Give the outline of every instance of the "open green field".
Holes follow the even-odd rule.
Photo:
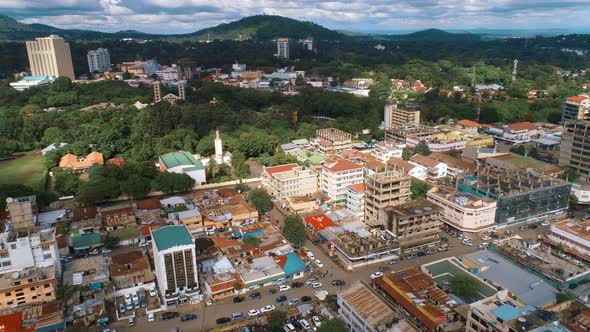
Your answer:
[[[43,158],[39,152],[29,152],[20,155],[15,159],[0,161],[0,184],[23,184],[31,187],[36,190],[42,190],[44,185],[44,178],[45,168]]]

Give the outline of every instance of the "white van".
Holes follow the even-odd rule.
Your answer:
[[[306,253],[308,257],[309,258],[313,260],[315,260],[315,256],[314,255],[311,251],[307,251],[307,253]]]

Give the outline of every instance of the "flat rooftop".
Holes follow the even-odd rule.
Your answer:
[[[570,220],[566,220],[561,222],[556,223],[551,226],[551,230],[557,229],[565,232],[569,233],[574,236],[585,241],[590,241],[590,220],[580,221]]]
[[[415,200],[409,201],[400,205],[395,206],[390,209],[393,213],[401,217],[410,217],[434,213],[442,211],[442,208],[432,202],[425,199],[419,199]]]
[[[463,193],[458,191],[452,187],[437,187],[439,188],[434,188],[428,192],[428,194],[437,196],[445,200],[461,206],[465,208],[477,209],[486,206],[492,205],[496,205],[496,201],[494,199],[486,197],[478,197],[474,195],[467,193]]]
[[[513,195],[540,190],[545,190],[549,188],[561,186],[569,186],[569,184],[563,180],[544,175],[534,172],[515,169],[509,172],[496,170],[486,167],[479,171],[476,175],[465,176],[464,181],[465,182],[480,189],[495,195]]]

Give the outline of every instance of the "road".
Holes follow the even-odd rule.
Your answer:
[[[267,291],[272,288],[279,289],[275,286],[264,287],[257,290],[262,294],[262,298],[253,300],[247,298],[251,291],[245,295],[246,301],[237,304],[233,303],[233,296],[206,307],[190,305],[186,305],[173,310],[182,313],[196,313],[199,319],[184,323],[177,319],[165,321],[161,320],[161,315],[157,314],[157,321],[148,323],[146,317],[138,318],[136,326],[131,328],[126,327],[126,321],[120,321],[111,325],[119,331],[170,331],[177,327],[185,331],[202,331],[217,326],[216,319],[223,317],[230,317],[232,313],[239,312],[246,313],[251,309],[258,309],[269,304],[274,304],[277,308],[286,307],[288,303],[278,304],[274,300],[281,295],[286,295],[288,299],[310,296],[317,301],[313,294],[316,290],[307,285],[301,288],[293,289],[271,295]],[[378,270],[379,265],[389,265],[381,263],[364,267],[348,272],[341,269],[332,259],[326,255],[315,245],[310,242],[306,242],[305,246],[311,250],[317,258],[323,262],[324,268],[314,267],[316,271],[326,272],[326,277],[317,277],[323,286],[317,289],[325,289],[331,294],[335,294],[343,286],[332,286],[332,280],[338,279],[343,280],[348,284],[360,280],[370,283],[370,274]],[[398,270],[410,267],[415,267],[448,257],[460,256],[474,252],[478,250],[478,244],[483,241],[476,239],[473,247],[462,245],[460,240],[449,235],[444,234],[449,240],[450,250],[410,260],[405,260],[389,266],[393,270]],[[520,232],[517,227],[511,229],[524,238],[536,238],[538,234],[545,232],[548,227],[540,227],[532,229]],[[282,222],[282,214],[276,209],[270,212],[271,221]],[[296,281],[306,281],[308,276]],[[289,286],[293,281],[288,281]]]

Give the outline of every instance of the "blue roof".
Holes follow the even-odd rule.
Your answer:
[[[49,76],[26,76],[22,78],[22,79],[26,81],[37,81],[44,80],[49,78]]]
[[[263,230],[255,230],[257,231],[249,232],[244,234],[243,237],[254,236],[261,236],[265,234]]]
[[[527,306],[520,308],[516,308],[509,304],[504,304],[500,306],[491,310],[494,315],[506,322],[507,321],[517,318],[523,315],[524,312],[534,311],[535,308],[531,306]]]
[[[186,227],[184,226],[168,226],[152,231],[152,236],[154,240],[159,251],[161,251],[177,246],[189,245],[193,245],[192,239]]]
[[[296,254],[294,253],[290,253],[286,256],[287,258],[285,265],[283,269],[286,275],[288,276],[301,272],[305,270],[306,266],[305,262]]]

